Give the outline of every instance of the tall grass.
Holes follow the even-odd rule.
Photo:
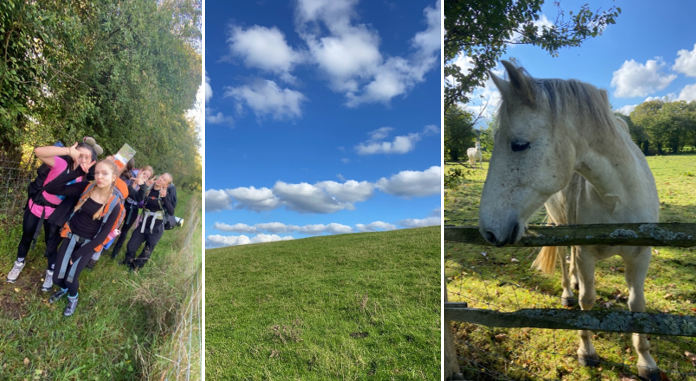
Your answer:
[[[197,319],[195,304],[200,303],[201,235],[200,212],[200,194],[180,190],[177,215],[185,217],[187,226],[166,232],[146,266],[138,272],[131,272],[110,259],[110,251],[105,252],[93,270],[85,270],[80,278],[79,303],[76,314],[68,318],[61,316],[65,303],[48,304],[50,294],[39,291],[47,265],[43,256],[44,245],[40,242],[27,258],[27,264],[16,284],[5,284],[4,280],[16,256],[16,247],[21,233],[19,227],[5,228],[0,238],[0,316],[0,380],[135,380],[158,379],[169,372],[168,367],[173,361],[182,364],[198,362],[200,331],[197,324],[188,323]],[[187,345],[187,356],[192,356],[190,361],[177,349],[184,341]],[[189,342],[186,330],[192,331],[192,345],[189,351]],[[197,366],[191,376],[197,376],[200,370]],[[169,379],[183,379],[171,375]]]

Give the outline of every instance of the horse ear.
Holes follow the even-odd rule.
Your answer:
[[[535,98],[535,94],[533,90],[533,85],[530,78],[526,75],[518,68],[508,61],[504,60],[502,62],[508,74],[513,91],[520,100],[531,107],[535,107],[536,103]]]
[[[502,98],[509,96],[510,92],[510,86],[509,82],[505,81],[505,80],[495,75],[492,71],[488,71],[488,73],[495,85],[502,95]]]

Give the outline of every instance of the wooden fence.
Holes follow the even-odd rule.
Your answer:
[[[9,157],[2,151],[0,151],[0,225],[9,223],[13,224],[21,220],[22,215],[22,211],[27,200],[27,187],[36,175],[35,171],[39,164],[33,157],[28,164]]]
[[[566,309],[527,309],[506,313],[483,309],[468,308],[466,303],[456,303],[444,301],[444,317],[446,332],[444,346],[445,373],[447,377],[459,372],[454,340],[450,332],[450,321],[466,322],[491,327],[564,329],[656,334],[662,335],[696,337],[696,317],[621,311],[574,311]],[[576,225],[533,227],[527,229],[522,239],[513,246],[524,247],[588,245],[659,246],[694,247],[696,243],[696,225],[685,223],[652,223],[648,224],[622,224]],[[444,240],[479,245],[489,245],[481,235],[477,226],[448,226],[444,226]]]

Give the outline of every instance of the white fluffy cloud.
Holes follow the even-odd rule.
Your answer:
[[[232,189],[206,191],[206,211],[217,211],[225,209],[245,209],[259,212],[271,210],[284,206],[291,210],[302,213],[332,213],[342,210],[355,210],[354,204],[366,201],[374,196],[376,188],[388,194],[404,197],[414,197],[427,196],[440,193],[441,183],[441,167],[434,166],[424,171],[403,171],[393,176],[389,179],[382,178],[375,183],[364,181],[347,180],[343,182],[329,181],[324,181],[313,184],[306,183],[290,184],[279,180],[272,188],[239,187]]]
[[[387,194],[395,195],[403,197],[414,197],[427,196],[441,193],[441,168],[436,165],[424,171],[403,171],[391,177],[390,179],[382,178],[376,182],[376,187]]]
[[[231,225],[219,222],[215,222],[213,228],[219,230],[228,232],[243,233],[257,233],[258,231],[256,227],[240,223],[234,224],[236,225]]]
[[[684,100],[688,102],[692,101],[696,99],[696,84],[689,84],[691,85],[686,85],[681,91],[678,97],[678,100]]]
[[[268,223],[263,223],[255,224],[254,228],[260,231],[266,231],[270,233],[276,234],[281,233],[289,233],[294,231],[298,231],[299,227],[294,225],[287,225],[280,222],[272,222]]]
[[[357,230],[360,232],[375,232],[381,230],[385,231],[398,229],[394,224],[381,221],[375,221],[369,224],[356,224]]]
[[[412,53],[407,57],[385,57],[379,50],[380,36],[368,25],[355,22],[357,15],[354,10],[357,0],[299,0],[296,12],[297,31],[306,43],[311,57],[328,79],[333,90],[345,94],[348,106],[354,107],[364,103],[379,102],[386,103],[396,96],[407,94],[415,84],[424,81],[424,75],[438,63],[441,39],[440,25],[441,21],[440,10],[441,4],[438,0],[434,7],[428,7],[424,9],[426,29],[415,34],[411,41]],[[324,35],[324,31],[321,25],[325,26],[329,34]]]
[[[365,181],[359,182],[354,180],[351,180],[340,183],[333,181],[325,181],[315,184],[316,187],[322,189],[334,198],[343,202],[353,203],[366,201],[374,196],[374,186],[370,183]]]
[[[369,132],[370,139],[356,146],[355,149],[359,155],[386,154],[404,154],[413,150],[417,142],[421,140],[423,136],[434,134],[440,131],[433,125],[427,125],[421,133],[410,133],[407,135],[397,136],[391,141],[380,141],[386,138],[393,129],[390,127],[382,127],[376,130]]]
[[[277,27],[269,28],[256,25],[244,30],[238,26],[232,26],[230,29],[230,36],[228,40],[230,51],[233,56],[241,57],[247,67],[256,68],[278,74],[285,80],[291,79],[290,73],[295,65],[303,61],[303,55],[293,49],[287,44],[285,36]]]
[[[696,77],[696,50],[695,52],[696,45],[694,44],[693,50],[689,52],[688,50],[684,49],[680,50],[677,54],[677,57],[674,64],[671,68],[675,71],[686,75],[690,77]]]
[[[233,117],[224,115],[222,112],[218,112],[218,113],[214,115],[210,114],[207,113],[206,118],[206,122],[210,123],[211,124],[224,124],[232,126],[234,125],[234,119]],[[207,110],[205,111],[210,112],[208,108]]]
[[[627,116],[629,116],[632,111],[637,107],[637,104],[633,105],[627,105],[620,108],[621,109],[613,110]]]
[[[291,240],[295,239],[291,236],[283,236],[263,234],[259,234],[251,238],[243,235],[235,236],[209,235],[206,239],[205,246],[211,248],[229,246],[268,242]]]
[[[431,226],[441,225],[441,220],[440,216],[433,216],[422,219],[406,219],[398,221],[399,225],[407,228],[411,228]]]
[[[268,80],[259,80],[250,84],[237,87],[225,87],[224,97],[231,97],[241,103],[245,104],[254,111],[255,115],[259,118],[270,116],[274,119],[278,120],[301,117],[301,104],[308,100],[302,93],[288,88],[281,89],[274,81]]]
[[[312,235],[319,235],[324,233],[329,234],[341,234],[352,233],[353,229],[349,226],[337,223],[321,224],[314,224],[302,226],[293,225],[289,225],[279,222],[259,223],[252,226],[240,223],[231,225],[219,222],[215,222],[213,228],[215,229],[228,232],[251,234],[265,232],[273,234],[299,232],[297,233]]]
[[[226,192],[222,190],[214,190],[212,189],[205,192],[205,210],[208,212],[213,212],[231,208],[232,201]]]
[[[209,103],[208,102],[213,95],[212,88],[210,84],[210,76],[209,78],[206,71],[205,78],[205,103]]]
[[[252,186],[248,187],[240,187],[233,189],[227,189],[225,192],[237,202],[236,207],[238,209],[246,209],[256,211],[264,211],[276,209],[280,204],[280,200],[276,197],[271,189],[263,187],[258,189]]]
[[[344,209],[353,210],[355,206],[349,202],[344,202],[333,196],[319,187],[307,183],[291,184],[279,181],[273,187],[274,194],[278,196],[286,207],[291,210],[302,213],[333,213]]]
[[[345,234],[354,232],[351,227],[337,223],[331,223],[323,226],[323,224],[307,225],[303,226],[298,229],[299,233],[302,233],[312,235],[318,235],[323,233],[334,234]]]
[[[665,88],[677,77],[675,74],[668,74],[661,72],[666,65],[660,56],[653,60],[648,60],[645,65],[632,60],[624,62],[620,69],[614,72],[611,85],[616,88],[613,95],[620,98],[629,97],[643,97]]]

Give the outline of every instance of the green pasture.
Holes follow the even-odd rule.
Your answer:
[[[636,374],[636,355],[629,334],[597,332],[594,338],[594,345],[603,362],[623,365],[602,364],[595,369],[579,366],[576,357],[579,339],[576,331],[533,329],[512,329],[490,328],[464,323],[454,323],[459,355],[472,361],[460,360],[466,374],[475,379],[505,379],[528,380],[549,379],[572,380],[616,380]],[[561,308],[560,300],[561,290],[559,264],[555,276],[547,277],[529,267],[538,254],[539,248],[500,248],[445,242],[445,266],[450,301],[468,302],[469,307],[493,309],[505,312],[526,308]],[[645,286],[647,312],[690,315],[696,315],[696,248],[653,247],[653,256]],[[654,156],[647,158],[655,177],[661,204],[660,222],[696,222],[696,155],[692,155]],[[445,173],[447,180],[451,174],[453,187],[445,191],[445,219],[447,224],[477,225],[479,202],[489,163],[484,163],[484,169],[470,168],[454,163],[447,163]],[[695,379],[695,340],[681,337],[652,336],[650,353],[670,380]],[[619,256],[597,263],[595,283],[598,296],[595,309],[627,310],[628,291],[624,280],[624,265]],[[533,221],[542,221],[545,213],[543,208],[533,217]],[[452,175],[458,168],[464,176],[457,178]]]
[[[440,376],[440,226],[384,232],[347,234],[206,250],[206,380],[437,380]]]
[[[142,380],[159,379],[164,374],[175,374],[171,365],[181,358],[173,348],[182,348],[180,335],[174,335],[183,317],[189,318],[190,310],[186,308],[191,301],[192,285],[201,269],[201,240],[201,194],[179,190],[179,201],[176,213],[190,225],[165,232],[147,265],[137,273],[131,272],[110,258],[111,250],[104,253],[93,270],[86,269],[80,276],[79,302],[75,315],[66,318],[62,314],[66,302],[62,300],[53,305],[47,302],[51,292],[40,292],[46,266],[43,242],[27,255],[27,263],[16,284],[5,283],[7,273],[12,268],[21,231],[18,227],[3,226],[0,239],[0,376],[2,380]],[[199,356],[199,332],[194,332],[191,348],[192,375],[200,375]],[[119,256],[123,259],[125,246]]]

